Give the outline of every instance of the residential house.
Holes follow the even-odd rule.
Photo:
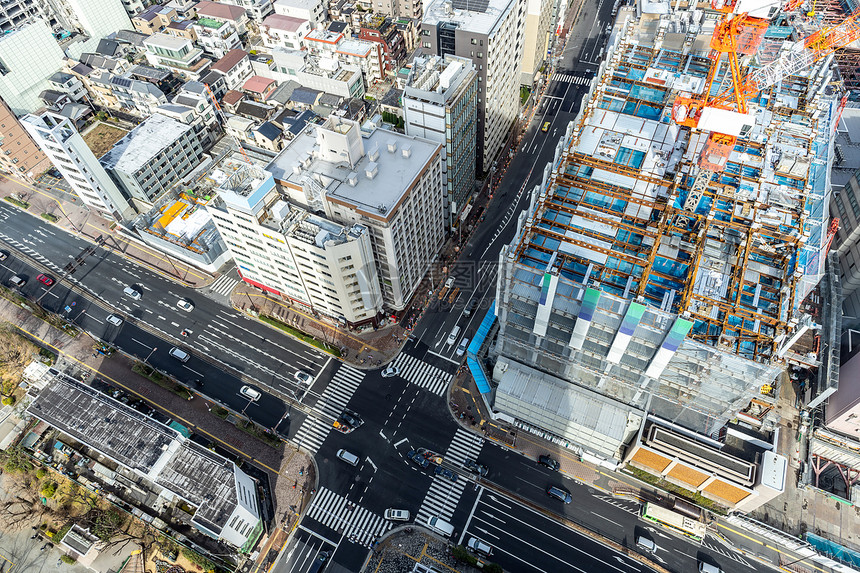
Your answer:
[[[324,0],[276,0],[273,6],[275,14],[308,20],[312,28],[315,28],[326,21],[327,17]]]
[[[261,103],[245,100],[236,105],[235,114],[254,120],[258,123],[268,120],[275,110],[275,108]]]
[[[272,0],[222,0],[228,4],[232,4],[245,10],[249,18],[258,23],[262,22],[267,16],[273,13]]]
[[[226,76],[219,71],[212,69],[211,68],[207,74],[200,78],[199,82],[204,85],[208,86],[212,93],[212,94],[216,101],[220,101],[221,99],[227,91]]]
[[[142,34],[150,35],[162,31],[172,22],[180,18],[175,10],[158,4],[154,4],[130,19],[135,29]]]
[[[336,60],[343,64],[349,64],[357,67],[362,71],[365,86],[369,86],[381,80],[385,74],[385,65],[381,45],[382,44],[360,40],[347,40],[342,33],[336,33],[325,30],[312,30],[305,38],[307,49],[310,54],[329,60]]]
[[[196,43],[198,40],[198,35],[194,24],[195,24],[194,20],[187,19],[171,22],[164,30],[164,32],[170,35],[182,38],[184,38]]]
[[[225,54],[231,50],[241,48],[242,44],[239,38],[239,35],[233,23],[229,21],[203,17],[201,17],[192,25],[197,37],[197,43],[209,54],[218,59],[222,58]]]
[[[319,101],[324,92],[302,87],[294,90],[291,96],[290,102],[291,108],[305,110],[311,109],[319,104]]]
[[[181,19],[193,19],[197,17],[196,8],[198,4],[197,0],[172,0],[166,4],[166,6],[175,10]]]
[[[254,75],[249,78],[243,85],[243,90],[254,99],[261,102],[266,100],[268,96],[277,86],[277,82],[270,78]]]
[[[276,152],[283,148],[283,131],[272,123],[267,121],[252,129],[252,133],[257,147]]]
[[[313,55],[305,51],[292,50],[281,48],[275,48],[263,61],[251,60],[256,74],[274,78],[281,84],[291,79],[302,86],[346,97],[364,97],[364,83],[361,71],[357,66],[342,63],[338,60]]]
[[[300,50],[305,48],[304,38],[311,29],[311,25],[308,20],[294,17],[277,14],[272,14],[265,19],[260,27],[260,31],[263,45],[269,48],[280,47]]]
[[[157,33],[143,42],[146,48],[146,57],[150,65],[169,69],[181,76],[197,80],[208,68],[211,61],[202,57],[203,50],[195,46],[190,40],[173,36],[163,33]]]
[[[244,8],[230,4],[203,0],[198,2],[195,8],[198,17],[202,17],[209,18],[221,21],[228,21],[232,23],[240,35],[247,33],[248,16]]]
[[[87,93],[86,87],[79,78],[71,74],[64,72],[56,72],[49,77],[48,81],[52,89],[67,95],[71,101],[80,102],[86,97]]]
[[[244,100],[245,94],[242,92],[234,90],[228,90],[222,98],[221,103],[222,108],[227,112],[234,113],[237,105]]]
[[[232,90],[241,87],[244,83],[252,74],[252,69],[248,52],[240,49],[235,49],[229,51],[218,61],[211,65],[210,69],[219,72],[224,75],[226,85],[228,90]]]
[[[111,108],[119,109],[125,112],[140,116],[147,116],[152,114],[155,108],[168,102],[165,94],[155,85],[147,81],[137,80],[102,72],[98,74],[94,74],[89,78],[89,82],[98,104]]]
[[[105,71],[119,75],[125,74],[131,68],[131,64],[124,58],[109,58],[96,53],[84,53],[79,57],[79,61],[93,69]]]
[[[406,44],[400,31],[391,18],[370,14],[365,16],[359,31],[359,39],[377,43],[381,45],[384,55],[386,72],[390,73],[397,70],[401,61],[406,59]]]

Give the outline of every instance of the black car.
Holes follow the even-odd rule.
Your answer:
[[[477,305],[479,301],[477,298],[471,298],[467,303],[464,309],[464,316],[470,316],[474,310]]]
[[[435,475],[443,477],[453,482],[457,482],[457,474],[449,469],[441,467],[442,466],[437,466],[434,471]]]
[[[421,468],[425,469],[430,466],[430,462],[422,455],[414,450],[410,450],[406,457]]]
[[[474,460],[468,458],[465,459],[463,464],[465,468],[471,472],[479,475],[483,477],[488,474],[488,467],[485,465],[479,463]]]
[[[558,471],[560,467],[560,463],[556,460],[552,458],[548,455],[541,455],[538,459],[538,463],[546,467],[551,470]]]

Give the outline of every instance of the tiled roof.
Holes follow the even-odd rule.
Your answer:
[[[202,1],[198,3],[196,8],[198,16],[203,16],[224,19],[234,21],[238,20],[245,14],[246,10],[238,6],[231,5],[218,2]]]
[[[210,69],[226,73],[233,68],[244,58],[248,56],[248,52],[240,49],[233,49],[228,52],[219,60],[212,65]]]
[[[308,20],[277,14],[273,14],[268,16],[263,20],[262,25],[279,30],[282,30],[290,32],[297,32],[302,25],[307,23]]]
[[[264,93],[274,81],[276,80],[257,75],[253,75],[243,85],[244,90],[260,94]]]

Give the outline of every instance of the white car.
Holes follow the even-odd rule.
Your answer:
[[[294,374],[294,378],[299,382],[306,385],[310,384],[313,380],[313,376],[306,372],[299,370]]]
[[[111,314],[107,316],[106,320],[108,323],[118,327],[122,325],[123,321],[123,319],[117,315]]]
[[[391,377],[395,376],[399,374],[399,369],[392,365],[391,365],[382,370],[381,375],[384,378]]]
[[[408,510],[400,509],[390,508],[385,510],[384,515],[385,519],[393,521],[408,521],[410,518],[410,513]]]
[[[190,301],[183,299],[181,299],[177,301],[177,307],[188,312],[192,311],[194,309],[194,305]]]
[[[243,396],[252,401],[257,401],[261,397],[261,393],[257,390],[249,386],[245,385],[240,388],[240,392]]]

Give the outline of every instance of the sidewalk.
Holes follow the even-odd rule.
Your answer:
[[[215,277],[158,251],[133,238],[112,221],[108,221],[89,209],[78,199],[68,200],[69,195],[61,192],[62,200],[49,190],[26,184],[0,173],[0,199],[6,204],[43,220],[42,215],[47,214],[59,217],[57,221],[52,224],[89,241],[96,242],[100,236],[106,239],[105,247],[137,264],[144,266],[170,279],[194,288],[201,288],[214,282]],[[26,210],[6,200],[7,196],[28,202],[29,206]]]

